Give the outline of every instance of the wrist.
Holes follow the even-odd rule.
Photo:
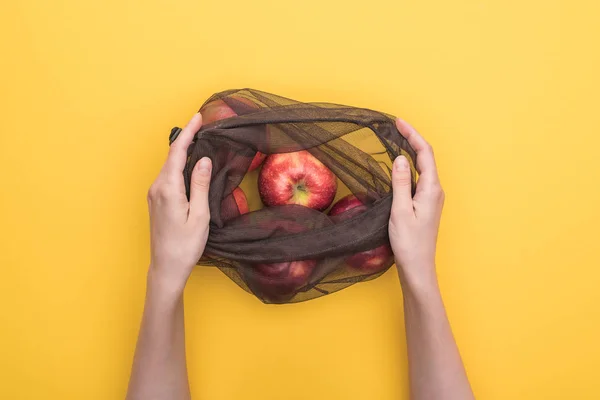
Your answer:
[[[156,299],[166,304],[175,303],[179,301],[182,297],[185,284],[181,284],[178,280],[175,280],[168,276],[161,274],[159,269],[155,268],[151,265],[148,271],[147,280],[147,298]]]
[[[440,291],[434,264],[432,263],[428,263],[423,265],[403,266],[396,262],[398,272],[404,298],[405,297],[410,297],[416,300],[430,298],[431,296],[439,294]]]
[[[424,284],[410,284],[412,285],[404,284],[402,286],[402,293],[405,304],[411,304],[415,306],[428,308],[433,305],[438,303],[441,299],[441,293],[437,281]]]

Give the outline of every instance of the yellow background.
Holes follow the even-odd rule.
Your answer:
[[[327,101],[372,108],[401,116],[415,125],[434,146],[447,198],[438,254],[439,277],[452,325],[476,395],[482,399],[597,399],[600,394],[600,254],[599,69],[599,1],[540,0],[372,1],[322,0],[286,1],[141,1],[11,0],[3,2],[0,18],[0,174],[1,184],[0,209],[0,399],[118,399],[124,396],[141,314],[149,252],[145,194],[165,158],[169,128],[185,123],[206,97],[222,89],[252,87],[304,101]],[[400,287],[394,270],[377,279],[313,301],[289,306],[265,306],[237,287],[217,270],[205,268],[193,272],[185,294],[189,374],[195,399],[407,399],[407,374]]]

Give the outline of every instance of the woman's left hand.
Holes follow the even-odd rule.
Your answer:
[[[150,188],[148,194],[148,202],[150,218],[151,250],[151,262],[148,278],[175,295],[181,295],[193,268],[202,255],[208,238],[210,216],[208,198],[212,164],[210,159],[205,157],[198,161],[194,167],[190,185],[190,200],[187,199],[183,176],[183,172],[187,159],[187,150],[195,134],[202,125],[202,117],[199,112],[191,120],[171,145],[167,159],[159,175]]]

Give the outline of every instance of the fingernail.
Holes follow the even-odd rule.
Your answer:
[[[399,156],[395,159],[394,166],[395,170],[397,171],[401,171],[407,169],[408,169],[409,165],[408,161],[405,156]]]
[[[203,175],[207,175],[210,174],[211,163],[209,158],[205,157],[203,157],[199,162],[198,160],[197,166],[199,173]]]

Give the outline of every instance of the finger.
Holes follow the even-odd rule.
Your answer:
[[[183,170],[187,161],[187,150],[192,141],[194,136],[202,126],[202,117],[200,113],[196,113],[192,118],[178,136],[175,141],[171,144],[168,157],[165,166],[166,173],[175,173],[180,174]]]
[[[204,157],[198,161],[194,167],[190,184],[190,208],[188,220],[199,220],[206,219],[207,224],[210,217],[209,210],[208,199],[211,176],[212,165],[211,161],[208,157]]]
[[[408,142],[417,154],[416,164],[416,168],[419,173],[419,181],[418,186],[432,186],[440,183],[439,181],[437,169],[432,148],[425,140],[411,125],[399,118],[396,121],[397,127],[401,134]]]
[[[399,215],[408,215],[413,213],[413,205],[411,189],[411,172],[408,160],[403,156],[398,156],[393,163],[392,178],[393,197],[392,210],[392,216]]]

